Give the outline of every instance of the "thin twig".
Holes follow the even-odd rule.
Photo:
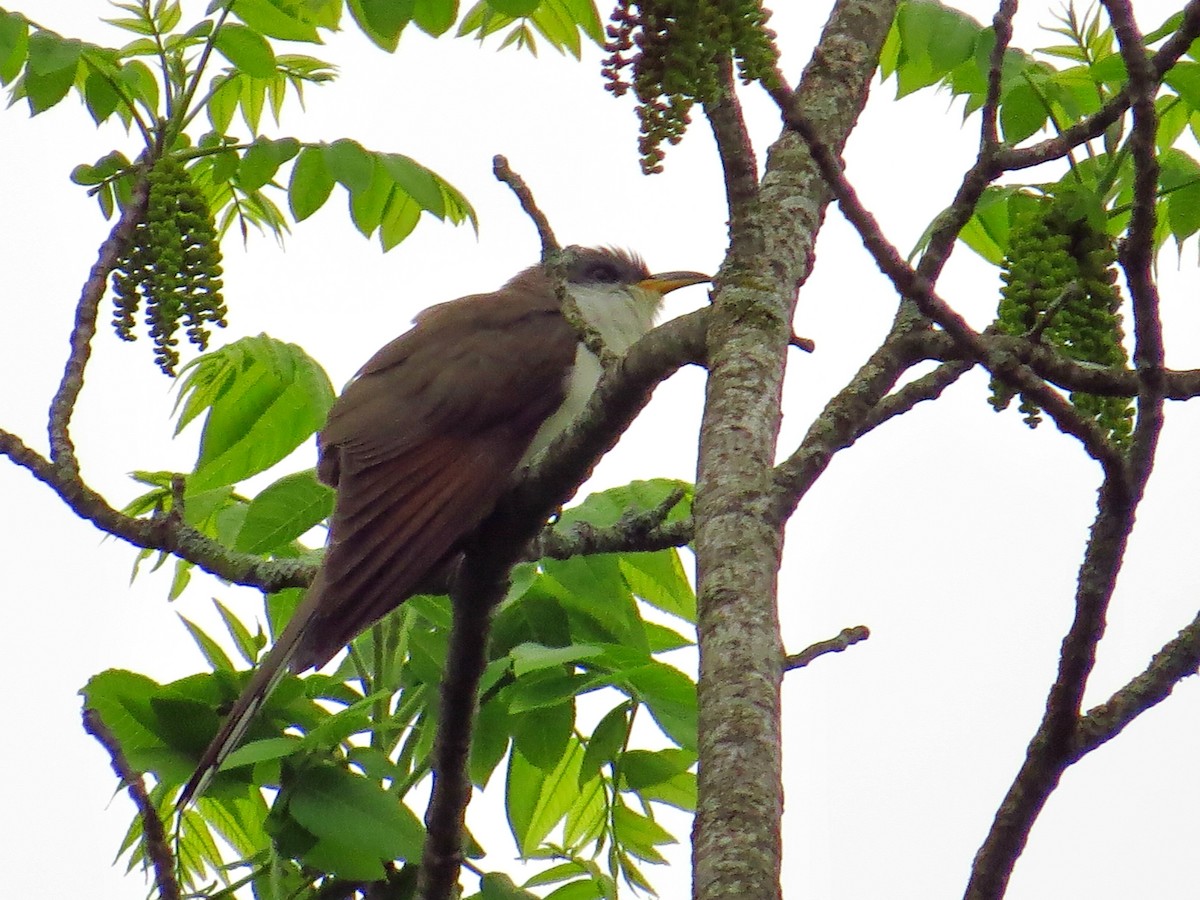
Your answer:
[[[131,196],[109,234],[100,247],[97,260],[89,272],[76,307],[75,319],[70,338],[70,350],[58,389],[49,406],[48,427],[51,461],[68,471],[79,472],[79,466],[68,427],[84,380],[84,372],[91,353],[91,342],[95,334],[99,307],[105,293],[108,279],[133,236],[134,230],[144,216],[148,197],[148,183],[144,174],[137,179]]]
[[[974,363],[958,361],[940,365],[932,371],[908,383],[880,400],[858,428],[856,436],[860,437],[869,431],[896,417],[909,411],[920,403],[935,400],[964,374],[974,368]]]
[[[1146,56],[1144,43],[1128,0],[1102,0],[1107,11],[1128,73],[1127,89],[1130,99],[1133,122],[1128,144],[1134,167],[1132,210],[1128,232],[1121,246],[1120,258],[1131,297],[1135,342],[1133,360],[1139,380],[1137,415],[1129,453],[1133,492],[1139,497],[1150,474],[1163,421],[1163,371],[1164,353],[1158,291],[1153,277],[1154,239],[1159,170],[1156,141],[1158,119],[1154,99],[1158,84],[1153,69]]]
[[[1018,8],[1017,0],[1002,0],[993,20],[995,39],[990,55],[988,73],[988,86],[982,112],[980,151],[980,159],[989,156],[999,147],[998,114],[1003,83],[1003,64],[1013,33],[1012,23]]]
[[[531,190],[521,176],[511,168],[505,156],[498,154],[493,157],[493,171],[496,178],[508,186],[516,196],[522,208],[533,222],[538,233],[541,245],[543,263],[548,262],[553,254],[559,252],[560,247],[547,218],[537,204]]]
[[[602,553],[657,550],[687,545],[692,539],[694,524],[690,517],[668,523],[667,518],[684,496],[683,490],[674,490],[655,508],[646,510],[630,509],[612,526],[600,527],[581,521],[566,527],[552,526],[544,529],[531,546],[529,557],[563,559],[573,556]]]
[[[1072,743],[1071,758],[1078,759],[1115,737],[1136,718],[1167,698],[1177,684],[1185,678],[1196,674],[1200,666],[1200,614],[1154,656],[1145,670],[1116,692],[1105,702],[1091,709],[1079,720]]]
[[[126,788],[137,809],[143,824],[144,843],[147,855],[153,867],[160,898],[164,900],[180,900],[180,889],[174,875],[174,859],[169,846],[162,821],[147,792],[141,775],[133,770],[124,756],[119,743],[94,709],[85,708],[82,716],[84,728],[101,744],[109,755],[112,768]]]
[[[824,655],[843,652],[851,646],[869,638],[871,633],[866,626],[855,626],[842,629],[840,633],[833,638],[813,643],[798,653],[787,655],[783,661],[783,668],[785,672],[805,667],[818,658]]]

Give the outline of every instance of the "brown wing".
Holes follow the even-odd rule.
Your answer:
[[[562,403],[564,386],[575,356],[576,336],[560,314],[552,290],[542,282],[512,283],[503,292],[466,298],[429,310],[410,331],[379,351],[335,404],[321,438],[321,475],[338,489],[318,597],[291,666],[296,671],[323,664],[357,634],[398,605],[489,514],[541,423]]]

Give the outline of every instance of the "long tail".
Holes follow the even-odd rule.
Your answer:
[[[323,585],[322,573],[318,572],[311,586],[272,648],[258,666],[250,680],[235,702],[218,732],[205,750],[195,771],[181,793],[176,805],[177,810],[183,811],[193,799],[204,791],[229,754],[236,749],[264,702],[286,673],[290,662],[298,650],[305,631],[319,603]]]

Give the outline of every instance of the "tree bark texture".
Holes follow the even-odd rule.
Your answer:
[[[696,538],[700,660],[699,701],[699,801],[693,834],[694,898],[771,898],[780,896],[782,787],[781,775],[780,688],[784,660],[776,604],[776,581],[782,552],[783,524],[776,515],[772,474],[779,425],[782,382],[797,288],[807,277],[829,194],[801,138],[786,132],[771,148],[764,178],[744,209],[731,209],[731,252],[717,278],[714,315],[708,335],[709,374],[697,480]],[[836,5],[798,90],[804,109],[829,144],[840,152],[865,102],[870,80],[895,10],[894,0],[843,0]]]

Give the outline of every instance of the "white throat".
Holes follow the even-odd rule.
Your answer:
[[[662,294],[632,285],[576,285],[571,287],[570,292],[582,317],[600,336],[606,348],[615,354],[623,354],[640,338],[651,330],[662,303]],[[568,374],[563,403],[542,425],[521,460],[521,465],[526,465],[576,419],[586,405],[603,371],[599,359],[581,343],[577,347],[575,362]]]

